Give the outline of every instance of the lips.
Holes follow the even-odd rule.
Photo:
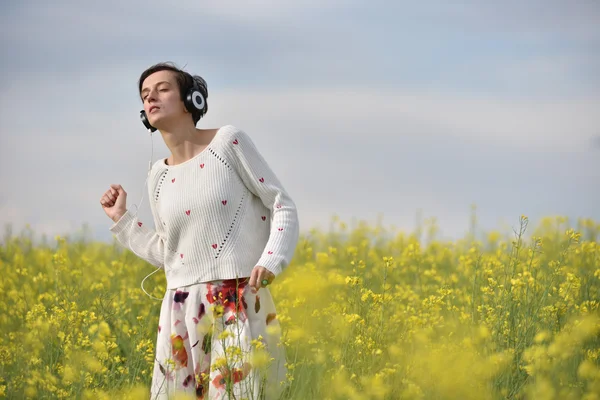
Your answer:
[[[151,106],[149,109],[149,113],[151,113],[154,111],[152,110],[159,109],[159,107],[155,106]]]

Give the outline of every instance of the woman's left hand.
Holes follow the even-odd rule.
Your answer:
[[[264,287],[271,283],[275,279],[275,275],[264,267],[260,266],[255,266],[253,270],[249,281],[249,285],[257,290],[258,290],[262,287]],[[263,284],[263,280],[266,280],[268,283],[265,285]]]

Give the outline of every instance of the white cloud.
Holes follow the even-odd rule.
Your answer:
[[[462,29],[470,33],[483,34],[500,34],[504,37],[510,37],[519,38],[524,41],[557,40],[572,41],[596,39],[600,38],[600,32],[597,28],[600,17],[600,4],[594,0],[586,0],[570,3],[559,0],[529,0],[525,2],[518,0],[508,0],[501,3],[493,1],[481,1],[467,6],[453,3],[447,3],[434,8],[444,10],[438,14],[444,21],[453,22]]]
[[[5,15],[1,32],[14,39],[27,35],[42,38],[50,36],[66,41],[79,41],[84,37],[98,39],[135,39],[144,40],[140,44],[152,48],[152,38],[171,36],[167,31],[180,29],[187,32],[194,28],[203,33],[205,24],[215,28],[212,34],[221,35],[232,24],[260,27],[285,27],[285,19],[301,17],[307,14],[350,5],[352,2],[332,0],[325,3],[315,0],[296,2],[289,1],[259,0],[231,2],[184,0],[173,3],[155,0],[134,0],[123,2],[116,0],[108,0],[94,3],[69,0],[59,0],[51,3],[31,1],[29,5],[24,2]],[[199,42],[205,39],[198,35]]]
[[[597,134],[600,117],[594,111],[600,108],[600,98],[567,100],[513,99],[467,95],[463,93],[440,93],[411,90],[401,90],[390,92],[354,88],[345,90],[317,90],[313,89],[283,90],[279,92],[248,93],[232,92],[221,94],[216,107],[234,115],[247,118],[261,110],[268,110],[271,119],[277,122],[300,123],[307,121],[316,127],[326,122],[335,123],[336,129],[327,131],[326,135],[338,138],[347,137],[348,128],[354,132],[361,131],[370,138],[382,138],[399,135],[411,136],[424,134],[439,139],[459,138],[496,145],[539,151],[551,150],[578,151],[584,150],[588,140]],[[316,139],[324,134],[317,129],[306,131],[306,137]],[[253,108],[249,110],[247,104],[252,104]]]
[[[344,89],[289,89],[255,91],[214,90],[209,97],[209,114],[199,126],[208,127],[232,123],[248,131],[298,203],[304,229],[318,225],[325,227],[331,214],[373,220],[382,212],[386,220],[406,228],[413,225],[416,209],[437,217],[447,234],[460,234],[468,225],[468,206],[476,200],[484,211],[482,218],[493,225],[498,218],[509,219],[538,202],[537,210],[568,210],[585,213],[593,209],[591,199],[600,195],[589,183],[600,178],[600,165],[586,152],[589,140],[597,134],[599,99],[579,99],[556,102],[524,99],[514,100],[415,90],[381,91],[353,87]],[[120,183],[127,189],[129,204],[139,203],[151,150],[147,132],[137,117],[139,104],[129,75],[117,69],[105,79],[95,71],[81,82],[41,81],[18,82],[2,93],[0,108],[12,116],[1,120],[0,179],[4,186],[0,223],[31,224],[51,234],[88,222],[106,236],[110,222],[97,202],[110,183]],[[154,133],[154,160],[169,154],[158,132]],[[30,93],[35,91],[45,101],[32,118]],[[139,214],[149,219],[147,194]],[[566,191],[579,194],[569,201]]]

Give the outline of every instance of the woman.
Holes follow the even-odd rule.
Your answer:
[[[161,305],[151,392],[153,398],[168,398],[176,392],[194,393],[198,399],[244,398],[253,399],[275,399],[279,396],[286,373],[284,350],[280,342],[280,333],[275,306],[267,287],[291,261],[299,237],[299,225],[296,206],[247,134],[230,124],[217,129],[197,129],[196,124],[207,111],[207,85],[200,76],[192,76],[170,63],[159,63],[143,72],[137,85],[144,108],[140,118],[150,131],[159,130],[172,155],[154,163],[150,172],[148,189],[155,230],[135,218],[126,207],[126,193],[120,185],[112,184],[100,200],[105,213],[115,222],[110,228],[120,243],[154,266],[164,269],[167,281],[167,290]]]

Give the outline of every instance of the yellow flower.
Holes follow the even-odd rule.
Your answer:
[[[600,370],[594,363],[589,360],[583,360],[579,366],[577,372],[578,376],[582,379],[589,380],[596,380],[600,379]]]
[[[257,350],[252,353],[252,354],[250,358],[250,362],[254,367],[259,369],[264,368],[268,365],[274,360],[266,350]]]
[[[28,398],[35,398],[37,395],[37,389],[33,386],[27,386],[25,389],[25,394],[27,397]]]
[[[234,337],[234,335],[231,331],[227,330],[223,330],[218,336],[219,341],[220,340],[224,340],[231,337]]]
[[[104,321],[101,321],[98,326],[99,332],[100,337],[105,338],[107,338],[111,333],[109,325]]]
[[[541,343],[546,341],[551,338],[550,332],[546,331],[548,330],[544,330],[542,331],[541,331],[535,335],[534,340],[535,343]]]
[[[227,366],[228,362],[226,357],[225,357],[222,356],[217,358],[213,361],[211,365],[211,370],[214,371],[222,368],[226,366]]]

